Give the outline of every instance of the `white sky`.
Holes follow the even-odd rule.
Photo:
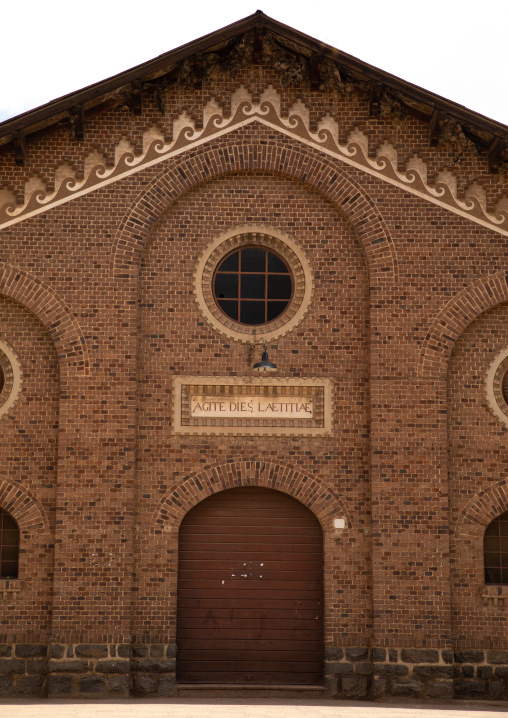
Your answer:
[[[123,71],[247,16],[260,9],[271,17],[388,72],[498,121],[508,125],[508,74],[507,70],[508,0],[349,0],[310,1],[296,0],[255,0],[251,2],[232,2],[228,0],[181,2],[174,0],[26,0],[3,0],[0,16],[2,39],[0,43],[0,121],[4,120]]]

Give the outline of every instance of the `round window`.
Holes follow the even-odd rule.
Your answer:
[[[285,334],[301,322],[308,309],[312,293],[312,274],[304,253],[292,240],[275,232],[268,234],[260,229],[249,227],[249,231],[242,232],[237,229],[214,240],[199,259],[195,275],[195,297],[198,305],[207,321],[218,331],[236,340],[247,342],[258,341],[261,337],[267,342]]]
[[[487,397],[490,407],[499,420],[504,424],[508,426],[508,348],[502,351],[494,360],[491,365],[488,372],[486,382],[486,389]]]
[[[263,247],[247,246],[230,253],[221,261],[215,271],[213,279],[213,291],[216,303],[226,316],[239,323],[254,326],[266,324],[283,314],[290,302],[293,291],[293,283],[291,271],[285,261],[275,253]]]
[[[506,404],[508,405],[508,370],[506,370],[503,377],[501,381],[501,388],[502,396]]]
[[[13,405],[18,395],[21,384],[21,370],[19,362],[16,355],[10,346],[2,340],[0,340],[0,416],[8,412]]]

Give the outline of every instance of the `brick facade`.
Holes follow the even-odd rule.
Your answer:
[[[453,117],[445,119],[439,141],[429,146],[428,125],[387,99],[376,115],[362,84],[325,79],[317,90],[304,73],[289,80],[286,64],[273,62],[274,42],[266,33],[259,63],[237,57],[235,71],[207,69],[199,83],[185,78],[144,91],[141,114],[118,100],[87,116],[83,140],[62,123],[27,137],[25,165],[17,164],[13,142],[0,145],[4,199],[8,197],[0,254],[0,337],[18,357],[23,379],[15,403],[0,419],[0,504],[18,523],[21,532],[19,577],[0,579],[0,695],[171,695],[176,693],[178,556],[178,525],[189,510],[213,492],[252,484],[284,492],[304,503],[322,524],[324,545],[324,685],[329,695],[353,698],[393,696],[508,698],[508,587],[484,585],[483,534],[490,521],[508,510],[505,424],[489,409],[486,384],[490,364],[508,344],[507,234],[499,212],[508,190],[506,161],[495,174]],[[215,237],[253,226],[288,236],[305,256],[312,273],[312,296],[303,321],[267,346],[280,378],[318,378],[332,381],[331,433],[313,436],[181,435],[173,430],[175,376],[234,377],[251,381],[261,345],[232,339],[207,322],[195,300],[194,278],[198,261]],[[216,104],[217,127],[160,161],[153,127],[168,140],[187,124],[199,135]],[[227,127],[239,88],[260,105],[259,119]],[[349,151],[316,142],[324,116],[337,123],[337,142]],[[426,178],[405,189],[397,173],[412,169],[415,157],[425,165]],[[268,89],[280,99],[263,119],[261,98]],[[84,186],[75,194],[59,178],[70,175]],[[31,190],[43,186],[50,200],[45,209]],[[247,34],[246,57],[258,47]],[[133,157],[147,160],[132,172]],[[344,529],[333,526],[337,517],[345,519]]]

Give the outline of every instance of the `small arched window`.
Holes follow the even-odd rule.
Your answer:
[[[484,535],[484,555],[485,583],[490,584],[508,584],[508,512],[505,512],[492,521],[488,526]]]
[[[19,554],[20,532],[17,522],[4,510],[0,508],[0,578],[18,578],[18,562]]]

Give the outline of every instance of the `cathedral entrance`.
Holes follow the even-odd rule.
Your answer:
[[[245,487],[223,491],[206,499],[189,511],[180,527],[177,629],[177,681],[184,684],[317,685],[323,681],[322,598],[322,529],[315,515],[296,499],[277,491],[258,487]]]

